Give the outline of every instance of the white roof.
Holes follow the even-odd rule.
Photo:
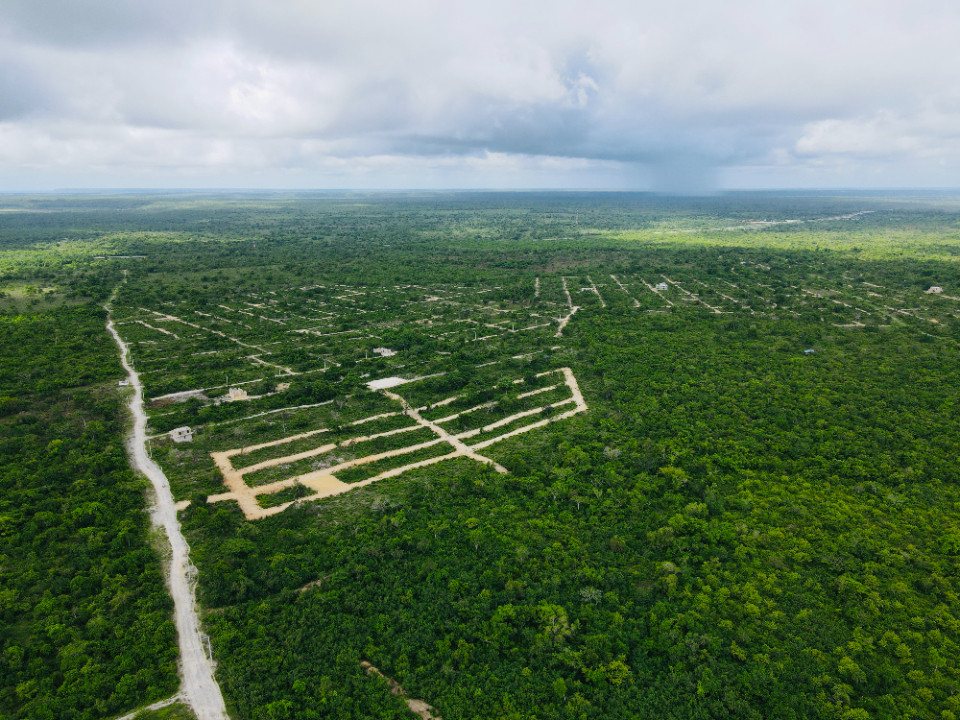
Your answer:
[[[176,428],[170,431],[171,434],[188,434],[193,432],[189,426],[184,426],[182,427]]]

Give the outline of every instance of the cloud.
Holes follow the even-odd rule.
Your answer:
[[[6,186],[16,185],[18,174],[53,184],[93,167],[100,178],[159,178],[175,184],[206,184],[231,176],[235,181],[349,184],[364,170],[364,178],[426,177],[481,186],[510,177],[496,158],[512,158],[514,179],[560,186],[654,184],[663,189],[707,189],[716,178],[777,178],[817,183],[816,169],[844,165],[850,178],[871,179],[880,163],[892,175],[898,167],[922,184],[925,166],[939,168],[928,177],[939,179],[960,160],[954,129],[960,126],[960,48],[954,40],[960,27],[960,9],[941,0],[828,2],[821,0],[655,3],[604,1],[445,3],[438,0],[385,1],[197,0],[62,3],[10,0],[0,10],[0,138],[18,145],[0,144],[0,176]],[[837,176],[825,171],[820,177],[828,185]]]

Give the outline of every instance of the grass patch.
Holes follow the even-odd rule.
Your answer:
[[[549,419],[554,418],[561,414],[574,409],[575,405],[572,402],[567,405],[562,406],[558,408],[549,408],[539,413],[519,418],[512,422],[498,427],[490,431],[480,433],[466,440],[467,444],[472,446],[484,441],[499,437],[519,428]]]
[[[196,720],[196,716],[190,708],[184,703],[176,702],[164,708],[153,710],[144,710],[140,712],[135,716],[135,720]]]
[[[266,508],[274,507],[307,496],[311,494],[311,490],[298,482],[291,486],[274,493],[264,494],[257,496],[257,502],[261,507]]]
[[[409,453],[387,458],[345,470],[336,474],[337,479],[345,483],[356,483],[392,469],[400,467],[428,459],[447,455],[453,453],[450,445],[444,442]]]
[[[356,458],[368,456],[419,444],[436,438],[435,434],[427,428],[419,428],[410,431],[348,445],[343,443],[327,453],[255,471],[243,477],[248,486],[255,487],[287,478],[304,474]]]

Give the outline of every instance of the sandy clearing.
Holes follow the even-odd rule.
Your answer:
[[[443,443],[444,438],[436,438],[429,441],[415,445],[355,459],[332,466],[257,487],[247,486],[238,472],[219,466],[224,476],[224,482],[230,488],[230,492],[208,496],[207,502],[212,503],[230,500],[236,500],[248,520],[256,520],[279,513],[295,503],[312,501],[341,494],[366,485],[373,481],[372,477],[357,483],[344,483],[336,478],[334,473],[424,449]],[[256,499],[261,495],[268,495],[293,486],[298,483],[313,490],[314,494],[269,508],[262,508]],[[401,472],[421,466],[422,462],[402,466]],[[462,454],[455,452],[441,457],[441,460]],[[380,475],[379,479],[387,475]]]
[[[362,443],[385,437],[406,433],[420,429],[420,425],[411,425],[367,436],[361,436],[344,440],[337,443],[331,443],[291,455],[278,458],[272,458],[253,465],[243,467],[236,472],[244,475],[286,463],[290,463],[324,454],[337,449],[346,448]]]
[[[424,720],[441,720],[440,716],[434,713],[436,712],[430,705],[423,701],[408,698],[403,688],[394,680],[382,674],[382,672],[367,661],[361,661],[360,666],[364,668],[367,675],[380,677],[386,681],[390,690],[391,694],[403,698],[410,710],[421,717]]]
[[[170,545],[170,554],[166,569],[166,579],[174,605],[174,619],[177,630],[180,654],[181,693],[196,715],[198,720],[229,720],[220,689],[215,679],[213,661],[207,655],[205,645],[208,639],[201,629],[197,612],[195,595],[196,569],[189,560],[189,547],[180,528],[175,504],[168,480],[158,465],[148,455],[145,440],[147,419],[143,405],[143,390],[137,373],[128,361],[129,349],[113,326],[110,299],[105,307],[108,313],[107,328],[118,346],[122,364],[134,389],[129,406],[134,419],[133,432],[128,444],[132,465],[149,479],[154,490],[154,501],[151,511],[151,518],[155,526],[164,530]]]
[[[355,484],[350,487],[362,487],[384,479],[398,476],[411,470],[416,469],[441,462],[447,460],[462,457],[462,452],[454,451],[445,455],[429,458],[406,465],[402,467],[391,469]]]
[[[563,289],[567,299],[568,307],[573,308],[574,306],[571,294],[568,287],[565,276],[561,277]]]
[[[321,586],[324,581],[328,580],[332,576],[328,574],[308,583],[307,583],[297,591],[301,594],[308,591],[313,588]]]
[[[562,337],[563,331],[574,315],[580,308],[573,304],[572,297],[566,281],[566,277],[561,277],[564,293],[565,293],[570,311],[567,316],[558,318],[558,329],[554,336],[556,338]]]
[[[371,381],[367,383],[367,387],[371,390],[383,390],[411,382],[411,379],[406,379],[394,376]]]
[[[578,306],[573,306],[569,314],[564,317],[558,318],[558,327],[557,331],[554,335],[555,338],[560,338],[566,326],[572,318],[575,313],[580,309]]]
[[[492,466],[497,472],[505,474],[509,471],[505,468],[492,460],[476,453],[460,440],[435,423],[426,419],[402,397],[385,390],[383,394],[400,403],[405,413],[419,424],[430,429],[441,439],[447,442],[464,455],[478,462]]]
[[[540,278],[536,276],[534,286],[535,293],[534,291],[534,296],[535,298],[539,298],[540,292]]]
[[[508,473],[506,469],[490,459],[480,455],[476,451],[500,441],[567,418],[586,410],[587,406],[572,371],[568,367],[536,374],[540,377],[561,372],[571,393],[570,398],[548,405],[555,408],[574,403],[575,408],[565,413],[530,424],[472,446],[462,441],[543,411],[543,407],[517,413],[485,426],[454,435],[439,427],[439,422],[456,417],[462,413],[434,422],[426,420],[400,396],[385,390],[383,394],[400,403],[404,412],[418,424],[366,438],[351,438],[338,444],[330,444],[300,454],[272,459],[248,468],[234,469],[229,459],[239,453],[239,449],[210,453],[223,475],[228,492],[210,496],[207,502],[236,501],[248,520],[257,520],[282,512],[292,505],[342,494],[409,471],[458,457],[466,457],[491,466],[499,472]],[[243,480],[243,475],[256,469],[274,466],[300,458],[332,451],[338,447],[354,445],[366,439],[420,428],[427,427],[438,436],[434,439],[418,444],[341,462],[335,465],[256,487],[249,487]],[[452,446],[452,452],[399,466],[355,483],[345,483],[336,478],[336,473],[383,459],[405,455],[444,443]],[[256,498],[291,487],[298,483],[312,490],[313,494],[268,508],[261,507]],[[300,434],[254,447],[275,446],[305,436]],[[523,396],[557,388],[560,384],[536,390]],[[371,417],[353,422],[355,426],[369,421]],[[455,397],[440,402],[451,402]],[[524,382],[519,378],[514,384]],[[485,405],[462,412],[479,409]]]

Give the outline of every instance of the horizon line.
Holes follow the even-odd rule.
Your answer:
[[[434,193],[592,193],[643,194],[667,197],[706,197],[739,193],[843,193],[858,192],[874,194],[911,192],[928,193],[960,192],[960,186],[842,186],[830,187],[804,186],[771,188],[755,187],[718,188],[710,191],[688,193],[650,189],[604,188],[592,188],[520,187],[516,188],[474,187],[345,188],[301,187],[276,188],[260,187],[212,187],[190,186],[136,187],[106,187],[73,187],[46,189],[0,189],[0,195],[52,195],[121,193],[128,194],[173,193],[256,193],[261,194],[294,193],[348,193],[371,194]]]

